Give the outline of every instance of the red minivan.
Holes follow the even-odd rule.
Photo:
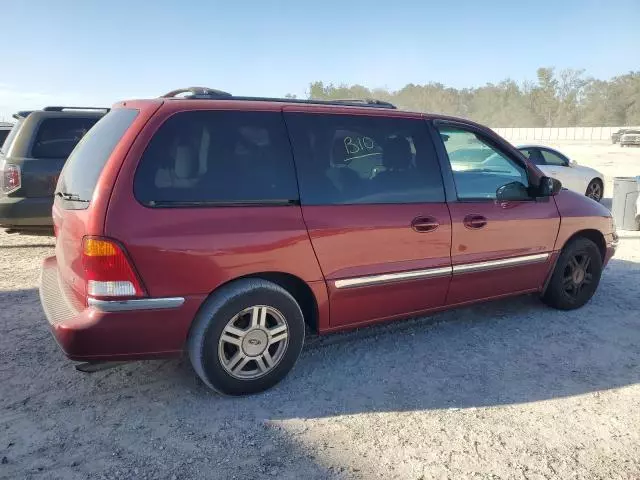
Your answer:
[[[120,102],[90,130],[72,153],[59,179],[53,211],[57,253],[43,262],[41,300],[56,340],[70,359],[88,362],[131,360],[181,355],[186,350],[197,374],[211,389],[233,395],[257,392],[275,385],[292,368],[302,349],[306,329],[322,334],[513,295],[536,293],[550,306],[565,310],[583,306],[595,292],[604,266],[614,253],[617,237],[609,210],[588,198],[562,189],[490,129],[463,119],[396,110],[393,105],[378,101],[321,101],[238,97],[213,89],[193,88],[174,91],[162,98]]]

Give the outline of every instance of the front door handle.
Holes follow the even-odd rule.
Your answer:
[[[438,222],[435,218],[431,217],[417,217],[411,222],[411,226],[413,230],[420,233],[429,232],[436,230],[439,226]]]
[[[472,214],[465,216],[463,222],[465,227],[467,228],[476,230],[485,227],[487,223],[487,218],[481,215]]]

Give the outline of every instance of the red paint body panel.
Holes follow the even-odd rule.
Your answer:
[[[575,233],[586,230],[593,230],[604,235],[608,245],[613,241],[613,237],[615,230],[610,212],[602,205],[573,191],[565,190],[561,190],[554,198],[556,204],[562,218],[555,247],[556,250],[560,250]]]
[[[304,217],[316,255],[328,284],[331,307],[331,326],[355,324],[378,318],[391,316],[410,311],[423,310],[443,305],[448,287],[450,276],[427,279],[419,279],[380,285],[338,289],[334,285],[335,280],[349,278],[450,266],[450,250],[451,232],[449,211],[446,204],[426,204],[309,206],[303,207]],[[439,225],[435,231],[417,232],[410,225],[415,217],[432,217]]]
[[[163,209],[149,209],[133,203],[123,196],[112,202],[105,231],[107,236],[117,239],[125,245],[151,297],[166,297],[210,293],[223,284],[236,278],[264,272],[279,272],[293,275],[308,283],[322,280],[322,275],[312,249],[299,206],[283,207]]]
[[[559,214],[555,204],[550,198],[539,201],[529,201],[500,203],[491,201],[473,202],[457,202],[449,204],[452,220],[452,265],[457,265],[551,252],[553,251],[560,222]],[[540,288],[544,282],[548,269],[548,262],[519,266],[514,266],[474,273],[454,273],[446,302],[451,305],[478,299],[487,298],[517,291]],[[469,215],[478,215],[486,218],[486,225],[478,229],[471,229],[464,225],[464,218]]]

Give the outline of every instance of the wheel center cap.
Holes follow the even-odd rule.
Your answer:
[[[242,344],[242,348],[244,352],[247,356],[257,356],[263,353],[268,345],[268,336],[266,332],[260,329],[254,329],[247,333],[244,337]]]
[[[572,278],[573,276],[573,283],[578,284],[582,283],[585,277],[585,273],[583,269],[579,268],[577,268],[573,273]]]

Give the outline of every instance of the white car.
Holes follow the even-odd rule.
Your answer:
[[[640,146],[640,130],[627,130],[620,138],[620,147],[636,145],[634,146]]]
[[[578,165],[575,161],[571,160],[563,154],[554,149],[545,146],[537,145],[522,145],[516,147],[546,175],[560,181],[563,187],[585,195],[599,202],[602,198],[604,191],[604,178],[603,174],[596,170],[588,167]]]

